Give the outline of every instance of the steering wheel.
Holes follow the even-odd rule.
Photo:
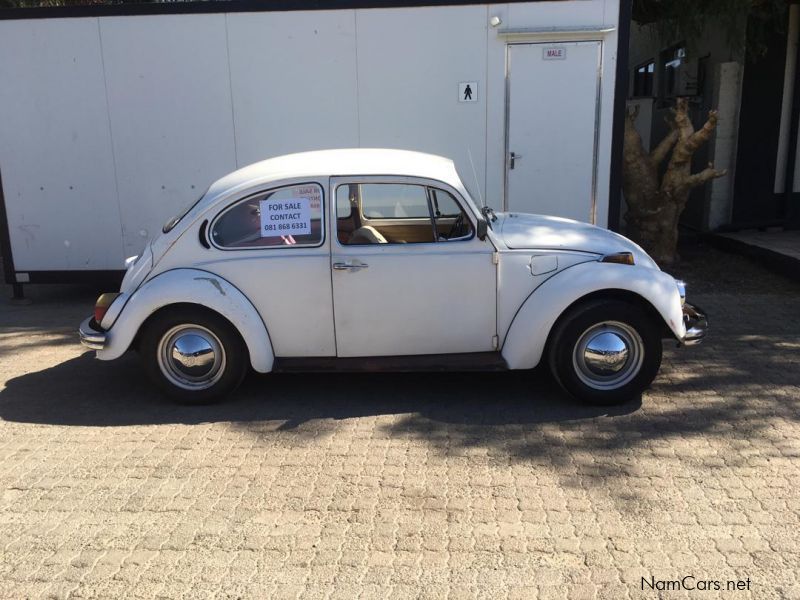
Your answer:
[[[454,237],[454,233],[455,234],[460,231],[463,225],[464,219],[464,214],[462,211],[455,220],[452,225],[446,236],[448,240]]]

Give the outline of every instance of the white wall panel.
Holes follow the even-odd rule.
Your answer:
[[[508,18],[504,23],[504,27],[515,28],[548,28],[559,29],[567,27],[582,27],[599,26],[605,24],[607,19],[614,18],[614,13],[610,10],[608,5],[615,4],[614,0],[579,0],[571,2],[548,2],[510,3],[506,5]],[[609,24],[616,26],[615,20]]]
[[[165,220],[201,194],[210,183],[236,167],[224,14],[123,17],[101,19],[101,31],[126,254],[140,252],[147,236],[155,235]]]
[[[574,0],[487,5],[345,10],[163,15],[64,19],[8,20],[0,24],[0,159],[16,270],[120,269],[123,257],[140,251],[147,236],[156,235],[165,219],[201,194],[210,182],[244,164],[284,153],[331,147],[394,147],[431,152],[453,158],[469,189],[481,193],[490,205],[502,208],[505,195],[505,60],[507,42],[576,41],[575,37],[532,33],[511,38],[500,31],[509,28],[617,27],[617,0]],[[597,166],[597,224],[606,224],[617,33],[594,33],[604,41]],[[476,81],[477,102],[458,102],[458,84]],[[489,27],[490,16],[502,18],[500,28]],[[571,214],[567,197],[561,214]]]
[[[242,166],[273,156],[307,150],[359,146],[357,110],[355,12],[350,10],[334,11],[228,14],[228,31],[238,162]]]
[[[486,6],[467,6],[357,11],[358,44],[358,77],[361,147],[389,147],[429,152],[453,158],[468,189],[480,188],[482,194],[485,183],[486,122],[486,38],[487,16]],[[463,103],[458,101],[458,83],[467,81],[478,82],[477,102]],[[480,185],[476,186],[470,163],[470,153]]]
[[[0,160],[14,261],[17,270],[104,269],[122,269],[123,256],[120,235],[120,226],[100,52],[97,19],[14,21],[0,21]]]

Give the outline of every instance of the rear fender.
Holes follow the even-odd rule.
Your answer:
[[[108,329],[106,347],[96,353],[100,360],[113,360],[127,351],[145,321],[158,310],[170,305],[187,303],[196,304],[217,312],[231,322],[242,337],[248,349],[252,367],[258,372],[266,373],[272,370],[274,354],[267,328],[253,304],[230,282],[210,272],[194,269],[177,269],[164,272],[145,282],[130,296],[114,322]]]
[[[502,355],[510,369],[531,369],[540,362],[551,329],[561,315],[574,303],[587,295],[606,290],[622,290],[634,293],[650,304],[658,313],[677,339],[682,340],[686,333],[678,289],[673,277],[659,270],[636,266],[590,261],[568,268],[539,286],[524,302],[512,321],[502,349]]]

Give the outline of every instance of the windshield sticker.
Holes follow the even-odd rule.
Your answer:
[[[286,200],[274,200],[268,199],[260,201],[260,213],[261,237],[272,237],[286,235],[311,235],[311,207],[312,199],[305,197]]]

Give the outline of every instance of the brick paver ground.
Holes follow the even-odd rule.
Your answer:
[[[0,306],[0,597],[31,597],[460,598],[800,598],[800,287],[741,259],[705,249],[706,263],[695,258],[682,268],[689,280],[691,298],[710,312],[714,327],[706,345],[693,349],[667,349],[662,373],[641,403],[605,410],[578,405],[564,398],[543,374],[337,375],[251,377],[236,398],[227,404],[201,408],[177,407],[158,398],[143,377],[135,355],[111,364],[97,362],[75,342],[74,328],[92,304],[92,293],[76,288],[32,288],[33,306]],[[723,591],[642,591],[642,577],[673,581],[686,576],[722,582]],[[724,592],[726,581],[750,579],[750,591]]]

